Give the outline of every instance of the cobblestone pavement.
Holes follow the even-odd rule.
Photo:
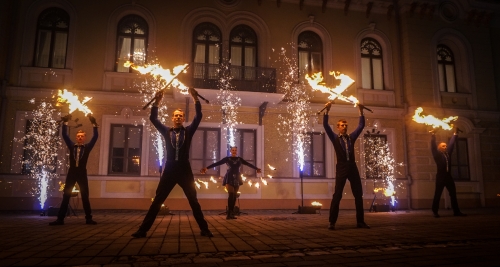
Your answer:
[[[248,214],[239,216],[237,220],[227,220],[216,211],[206,211],[205,216],[213,233],[213,238],[202,237],[190,211],[174,211],[172,215],[159,215],[146,238],[133,239],[129,236],[137,230],[145,215],[145,211],[95,211],[94,218],[99,224],[86,226],[83,214],[66,218],[64,226],[47,226],[55,218],[24,212],[0,212],[1,241],[0,246],[0,266],[171,266],[326,266],[500,266],[500,208],[465,210],[467,217],[453,217],[451,211],[441,210],[441,218],[433,218],[430,210],[365,213],[365,219],[372,229],[359,229],[355,227],[355,211],[341,210],[336,230],[328,231],[328,211],[324,210],[319,214],[293,214],[293,210],[247,210]]]

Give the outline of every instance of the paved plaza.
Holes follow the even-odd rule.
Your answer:
[[[226,220],[224,215],[219,215],[220,211],[205,211],[205,217],[213,234],[213,238],[202,237],[190,211],[172,211],[173,215],[159,215],[146,238],[133,239],[129,236],[138,229],[146,211],[95,210],[93,215],[98,225],[86,225],[83,213],[68,217],[63,226],[47,226],[54,218],[28,212],[0,212],[1,241],[0,246],[0,266],[204,266],[374,266],[500,266],[500,208],[494,209],[466,209],[467,217],[454,217],[450,210],[440,210],[441,218],[434,219],[430,210],[419,210],[372,213],[366,212],[365,219],[372,229],[359,229],[355,227],[355,213],[351,210],[341,210],[336,230],[328,231],[328,210],[322,210],[320,214],[292,214],[294,210],[248,210],[236,220]]]

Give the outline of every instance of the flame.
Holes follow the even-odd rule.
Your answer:
[[[313,206],[322,206],[322,204],[316,201],[315,201],[311,203]]]
[[[247,178],[242,174],[241,175],[242,181],[246,181]]]
[[[202,188],[201,187],[201,185],[196,181],[194,181],[195,184],[198,189]]]
[[[440,120],[431,115],[428,115],[424,116],[420,114],[424,111],[422,107],[418,107],[415,111],[415,115],[411,118],[418,123],[429,125],[430,125],[434,128],[440,127],[445,130],[450,130],[453,128],[453,124],[450,124],[451,121],[454,121],[458,119],[458,116],[451,116],[447,118]]]
[[[272,166],[269,164],[268,163],[269,168],[274,171],[275,169],[276,171],[276,168]]]
[[[267,180],[266,180],[261,177],[261,180],[264,185],[265,185],[269,184],[267,182]]]
[[[166,83],[170,83],[172,80],[171,86],[179,88],[182,94],[188,94],[188,87],[179,81],[176,76],[185,70],[188,64],[181,65],[175,66],[172,70],[163,68],[158,64],[139,66],[137,66],[132,63],[128,61],[124,63],[124,67],[130,67],[138,71],[142,74],[150,74],[156,78],[157,77],[163,79]]]
[[[218,182],[213,178],[213,176],[210,177],[210,178],[210,180],[211,182],[216,183]]]
[[[249,181],[247,182],[250,187],[253,185],[252,181],[251,180],[247,180]]]
[[[388,197],[390,197],[394,196],[396,192],[395,191],[393,186],[389,186],[388,188],[374,188],[374,192],[376,193],[380,191],[383,191],[383,194]]]
[[[266,175],[271,179],[273,179],[273,176],[269,175]]]
[[[321,72],[312,74],[312,77],[306,74],[305,78],[308,82],[312,89],[318,91],[329,94],[328,99],[333,100],[337,98],[341,99],[346,98],[342,94],[346,89],[354,83],[354,80],[345,74],[341,74],[337,72],[337,74],[333,71],[328,73],[336,78],[334,79],[340,80],[340,84],[333,88],[328,87],[323,84],[323,77]]]
[[[79,101],[79,97],[65,89],[63,91],[59,90],[58,91],[58,97],[56,106],[59,105],[59,106],[63,104],[64,103],[68,103],[69,105],[69,113],[71,113],[77,109],[81,111],[85,114],[85,116],[92,113],[90,109],[84,104],[93,98],[89,97],[84,97],[83,101],[81,102]]]
[[[198,178],[198,182],[199,182],[205,185],[205,188],[208,189],[208,182],[203,181],[199,179]]]
[[[257,182],[253,185],[257,188],[260,188],[260,184]]]

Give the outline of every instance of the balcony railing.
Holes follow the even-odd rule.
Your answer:
[[[237,66],[230,66],[231,85],[238,91],[264,92],[271,93],[276,93],[276,69],[272,68]],[[219,89],[219,81],[223,72],[219,71],[220,65],[218,64],[191,63],[192,75],[191,80],[189,83],[192,87],[208,89]]]

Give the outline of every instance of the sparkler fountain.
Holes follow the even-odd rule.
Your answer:
[[[282,66],[279,71],[282,78],[281,87],[285,94],[284,98],[286,101],[286,108],[288,116],[279,115],[280,122],[278,124],[281,129],[280,134],[288,140],[292,139],[293,153],[294,157],[299,169],[299,176],[301,180],[301,205],[296,213],[302,213],[304,207],[303,200],[303,176],[306,148],[310,142],[307,132],[309,128],[310,101],[310,97],[303,83],[296,83],[300,76],[297,61],[288,57],[286,49],[281,48],[278,60]]]
[[[230,65],[228,61],[220,65],[222,66],[218,69],[219,73],[219,79],[218,81],[219,91],[217,95],[218,102],[221,104],[224,117],[224,128],[227,132],[228,136],[228,141],[229,147],[236,146],[235,142],[236,126],[238,124],[237,117],[238,109],[241,105],[241,98],[240,98],[234,94],[235,87],[231,83],[232,77],[230,71]]]
[[[374,203],[377,191],[382,191],[385,196],[390,198],[391,208],[394,212],[397,201],[395,197],[395,189],[394,185],[395,177],[395,168],[402,165],[402,163],[397,163],[394,158],[389,148],[387,141],[383,140],[379,137],[371,135],[370,131],[363,139],[364,145],[365,168],[367,176],[374,179],[379,179],[383,181],[384,187],[382,188],[375,188],[374,191],[375,194],[370,209],[371,212],[374,207]]]
[[[59,123],[53,118],[61,115],[50,102],[41,101],[35,110],[32,111],[33,118],[25,136],[16,141],[23,143],[27,156],[22,163],[27,171],[29,177],[36,181],[38,187],[33,189],[35,195],[37,195],[40,205],[40,207],[43,211],[48,194],[49,182],[58,178],[59,174],[56,173],[56,169],[61,166],[61,162],[58,158],[58,151],[62,143],[59,134]],[[35,99],[31,99],[30,103],[35,105]]]

